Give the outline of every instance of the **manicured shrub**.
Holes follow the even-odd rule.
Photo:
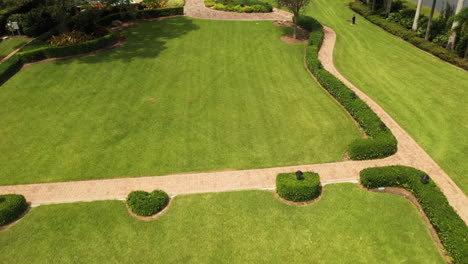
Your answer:
[[[427,174],[411,167],[399,166],[391,166],[387,167],[371,168],[362,170],[360,174],[361,184],[367,188],[373,188],[390,186],[395,187],[402,187],[412,192],[418,200],[427,216],[437,232],[439,237],[450,257],[457,263],[468,263],[468,227],[450,205],[444,195],[435,183],[430,180],[428,184],[423,184],[421,180],[421,176]]]
[[[19,22],[20,30],[26,35],[35,37],[41,34],[46,32],[55,26],[56,22],[53,18],[49,7],[42,6],[37,8],[32,9],[28,12],[23,14],[16,14],[12,15],[7,19],[10,21],[15,21]]]
[[[356,160],[374,159],[387,157],[397,152],[397,141],[389,129],[384,125],[382,121],[372,109],[363,101],[349,88],[334,76],[323,68],[318,58],[318,52],[322,43],[323,37],[323,29],[319,22],[310,17],[300,17],[298,21],[299,25],[310,32],[309,45],[306,49],[306,64],[322,86],[343,105],[346,109],[360,125],[369,137],[366,139],[358,139],[352,142],[348,148],[348,154],[351,159]]]
[[[25,196],[13,194],[9,194],[7,195],[0,195],[0,226],[5,225],[14,221],[25,212],[28,206],[24,197]]]
[[[320,195],[320,179],[318,174],[311,172],[306,172],[302,174],[303,180],[298,180],[295,173],[286,173],[278,174],[276,180],[277,193],[281,197],[287,200],[295,202],[302,202],[312,200]]]
[[[209,7],[213,7],[213,9],[224,11],[228,11],[242,13],[253,13],[251,12],[261,13],[272,12],[274,7],[270,4],[262,1],[256,0],[235,0],[231,1],[219,0],[205,0],[205,6]]]
[[[169,201],[169,197],[167,193],[161,190],[155,190],[150,193],[143,191],[134,191],[129,194],[127,198],[127,203],[132,212],[138,215],[143,216],[150,216],[155,214],[159,212],[164,209],[167,205]]]
[[[350,3],[350,8],[363,16],[371,22],[381,27],[385,30],[392,34],[397,36],[409,42],[415,46],[436,56],[441,59],[460,67],[468,71],[468,60],[460,58],[457,54],[446,49],[423,38],[419,37],[418,33],[412,31],[394,22],[388,20],[372,12],[371,9],[362,3],[357,1]]]

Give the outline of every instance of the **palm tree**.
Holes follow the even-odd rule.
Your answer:
[[[468,8],[464,8],[454,17],[454,21],[457,22],[457,26],[451,30],[453,32],[460,31],[461,34],[464,35],[468,34]],[[466,47],[465,46],[464,58],[468,58],[468,43]]]
[[[419,19],[422,6],[423,2],[423,0],[418,0],[417,8],[416,11],[413,23],[412,28],[413,31],[417,31],[418,27]]]
[[[388,17],[391,11],[391,7],[392,7],[393,0],[387,0],[386,5],[386,17]]]
[[[456,38],[456,32],[454,29],[459,25],[459,21],[458,20],[454,20],[453,25],[452,23],[451,33],[448,39],[448,42],[446,48],[453,51]],[[465,0],[458,0],[457,6],[456,8],[455,15],[458,15],[461,11],[463,7],[464,1]]]
[[[433,17],[435,9],[436,3],[437,0],[433,0],[432,6],[431,8],[431,12],[429,18],[427,27],[425,37],[426,40],[429,40],[430,33]]]

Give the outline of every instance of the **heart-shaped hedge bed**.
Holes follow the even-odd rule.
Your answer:
[[[134,191],[129,194],[127,198],[127,203],[132,212],[140,216],[150,216],[155,214],[159,212],[164,209],[167,205],[169,201],[169,197],[167,193],[161,190],[154,190],[153,192],[149,193],[145,191]]]

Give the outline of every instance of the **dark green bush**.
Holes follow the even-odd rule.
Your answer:
[[[53,18],[49,7],[42,6],[37,8],[32,9],[28,12],[23,14],[15,14],[9,17],[8,20],[15,21],[19,22],[20,30],[26,35],[35,37],[40,35],[46,32],[55,26],[56,22]]]
[[[19,1],[16,5],[0,10],[0,36],[5,34],[7,33],[6,29],[6,25],[10,16],[14,14],[27,12],[33,8],[38,6],[44,3],[46,1],[44,0],[30,0],[28,1]]]
[[[155,214],[159,212],[164,209],[167,205],[169,201],[169,197],[165,191],[159,190],[155,190],[150,193],[143,191],[134,191],[129,194],[127,198],[127,203],[133,213],[142,216],[150,216]]]
[[[373,188],[390,186],[395,187],[402,187],[412,192],[416,197],[437,233],[446,250],[456,263],[468,263],[468,227],[450,205],[444,195],[434,182],[430,180],[428,184],[422,184],[420,176],[426,173],[413,168],[402,166],[390,166],[388,167],[370,168],[362,170],[360,174],[361,184],[367,188]]]
[[[7,195],[0,195],[0,226],[5,225],[14,221],[25,212],[28,206],[24,197],[25,196],[13,194],[9,194]]]
[[[347,110],[360,125],[369,137],[368,139],[358,139],[352,142],[348,149],[348,153],[351,159],[356,160],[374,159],[387,157],[397,152],[397,140],[386,126],[382,126],[383,122],[372,110],[368,105],[353,93],[354,92],[334,76],[323,68],[318,58],[318,54],[323,38],[323,29],[319,22],[310,17],[299,17],[299,25],[305,29],[311,31],[309,41],[309,45],[306,50],[306,62],[308,67],[323,87],[329,91]]]
[[[278,174],[276,180],[276,186],[278,195],[283,198],[290,201],[298,202],[302,202],[312,200],[320,195],[320,179],[318,174],[311,172],[306,172],[302,176],[305,178],[302,180],[297,180],[295,173],[286,173]]]
[[[415,46],[436,56],[441,59],[460,67],[468,71],[468,60],[460,58],[457,54],[446,49],[423,38],[419,37],[417,33],[405,28],[398,24],[388,20],[378,15],[373,13],[369,7],[360,2],[351,2],[349,7],[356,12],[360,14],[373,23],[381,27],[385,30],[409,42]]]
[[[245,12],[246,13],[265,13],[273,11],[273,6],[269,3],[258,0],[235,0],[231,1],[219,0],[205,0],[205,6],[212,7],[217,10],[236,12],[241,13]]]
[[[133,12],[125,12],[112,14],[104,17],[99,20],[98,23],[100,25],[106,26],[110,25],[112,21],[117,20],[123,21],[127,21],[135,19],[146,19],[178,15],[183,15],[184,11],[183,7],[167,7],[169,8],[164,8],[144,10],[140,10]]]

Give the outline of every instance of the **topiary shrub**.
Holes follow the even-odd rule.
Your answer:
[[[312,200],[320,195],[320,179],[317,173],[310,172],[306,172],[302,174],[303,180],[299,180],[295,173],[286,173],[278,174],[276,180],[276,186],[278,195],[283,198],[290,201],[297,202],[302,202]]]
[[[373,188],[391,186],[404,188],[410,191],[414,194],[437,233],[446,250],[455,263],[468,263],[468,227],[451,206],[448,202],[445,196],[435,183],[429,179],[428,183],[424,185],[422,177],[427,173],[410,167],[400,166],[391,166],[387,167],[383,167],[363,169],[360,173],[360,178],[361,184],[367,188]]]
[[[0,195],[0,226],[5,225],[14,221],[25,212],[28,207],[25,199],[23,195],[9,194],[7,195]]]
[[[159,212],[164,209],[167,205],[169,201],[169,197],[167,193],[161,190],[154,190],[153,192],[149,193],[145,191],[134,191],[129,194],[127,198],[127,203],[132,212],[140,216],[150,216],[155,214]]]

